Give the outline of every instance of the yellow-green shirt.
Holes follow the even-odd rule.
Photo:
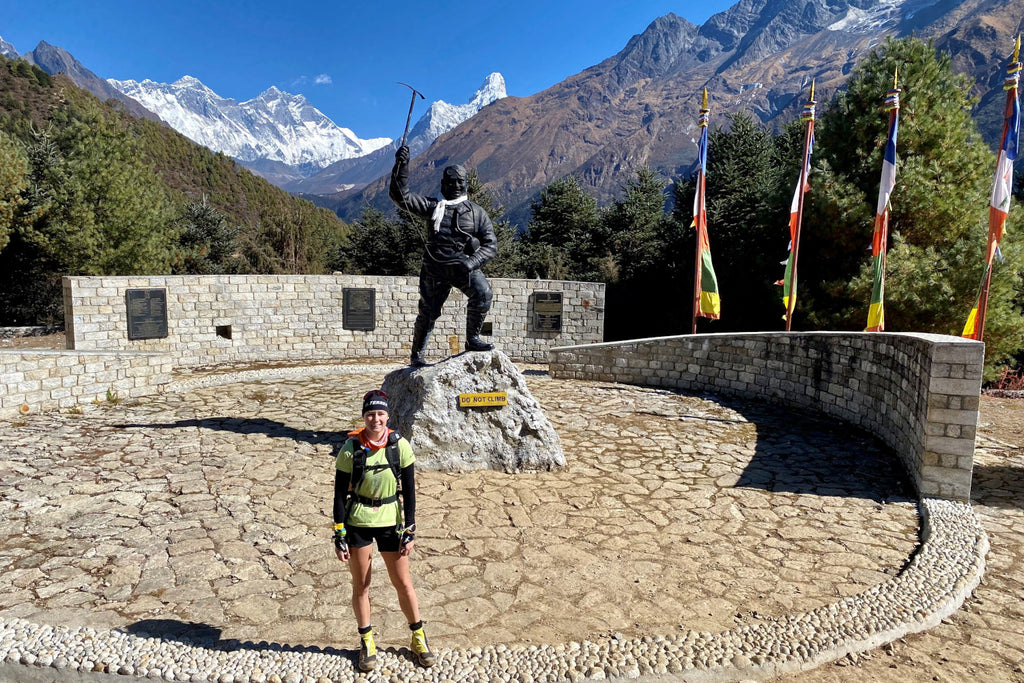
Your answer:
[[[398,483],[389,466],[387,466],[386,447],[368,452],[363,478],[354,492],[366,498],[385,498],[395,495],[398,488]],[[402,521],[402,513],[398,500],[373,509],[353,499],[349,504],[345,525],[363,527],[382,527],[395,526]],[[358,438],[345,442],[336,459],[336,469],[351,475],[353,468],[353,444]],[[401,469],[416,461],[411,446],[403,436],[398,442]],[[372,469],[372,465],[384,465],[377,469]]]

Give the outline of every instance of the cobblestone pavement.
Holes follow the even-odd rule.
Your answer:
[[[933,630],[909,636],[887,646],[787,679],[796,683],[840,683],[851,680],[909,683],[929,681],[959,682],[972,681],[1024,683],[1024,430],[1003,438],[1012,438],[1014,442],[992,438],[985,420],[986,403],[983,399],[972,486],[972,505],[990,539],[991,548],[986,559],[986,571],[981,583],[961,609]],[[1015,409],[1024,410],[1018,398]],[[1024,420],[1017,418],[1017,425],[1024,425]]]
[[[412,569],[434,647],[476,647],[506,643],[552,643],[622,634],[627,637],[693,630],[713,632],[827,604],[882,582],[900,571],[918,544],[917,509],[893,457],[863,434],[834,423],[761,405],[681,395],[663,390],[590,382],[555,381],[535,367],[526,378],[561,437],[569,466],[561,471],[530,474],[421,472],[418,476],[418,541]],[[113,400],[75,414],[28,415],[0,431],[0,615],[41,623],[123,628],[129,631],[349,649],[355,645],[346,568],[334,558],[329,539],[333,447],[357,421],[361,393],[379,384],[388,368],[365,368],[346,373],[244,382],[185,391],[127,404]],[[1020,469],[983,449],[976,478],[981,517],[993,541],[988,575],[968,607],[931,632],[903,639],[881,654],[843,662],[888,676],[897,651],[913,673],[946,672],[934,660],[941,655],[951,663],[983,659],[991,680],[1018,680],[1022,655]],[[378,560],[373,595],[379,646],[405,646],[408,632]],[[977,627],[975,651],[952,651],[948,642]],[[810,674],[848,679],[853,669],[831,666]]]

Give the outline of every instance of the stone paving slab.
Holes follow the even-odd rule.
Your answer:
[[[793,683],[844,683],[854,677],[861,681],[885,683],[910,683],[980,681],[991,682],[1024,683],[1024,439],[1011,443],[994,439],[987,433],[990,426],[983,421],[979,427],[972,488],[972,508],[991,540],[991,548],[986,558],[986,572],[980,584],[959,610],[933,629],[901,639],[876,650],[842,658],[834,664],[784,679]],[[986,406],[983,399],[981,415],[984,419]],[[1017,410],[1024,411],[1018,399]]]
[[[834,423],[752,403],[737,403],[606,383],[553,381],[537,367],[527,370],[528,383],[558,431],[570,466],[559,472],[509,475],[497,472],[419,473],[418,539],[413,571],[434,646],[471,653],[510,647],[579,646],[579,641],[621,642],[764,627],[792,614],[819,610],[887,584],[908,565],[919,541],[917,507],[892,455],[863,434]],[[311,378],[287,369],[272,379],[252,374],[232,384],[192,377],[182,391],[130,404],[91,405],[85,414],[31,414],[0,434],[0,617],[89,629],[110,628],[209,645],[241,643],[351,655],[354,625],[348,602],[348,571],[333,556],[329,540],[333,448],[356,423],[359,398],[367,388],[379,385],[388,368],[321,368]],[[407,631],[379,561],[373,603],[380,646],[405,646]]]

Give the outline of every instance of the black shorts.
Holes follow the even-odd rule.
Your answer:
[[[369,546],[376,538],[378,550],[382,552],[398,552],[400,548],[400,539],[395,526],[388,527],[347,527],[347,541],[350,547],[357,548]]]

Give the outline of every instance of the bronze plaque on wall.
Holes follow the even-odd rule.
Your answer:
[[[166,302],[166,289],[126,289],[126,303],[129,340],[155,339],[166,338],[168,334],[167,309]]]
[[[543,292],[539,291],[532,294],[532,331],[539,332],[560,332],[562,328],[563,292]]]
[[[375,288],[343,288],[343,330],[375,330]]]

